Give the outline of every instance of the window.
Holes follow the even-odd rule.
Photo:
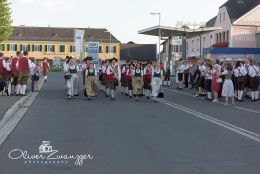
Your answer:
[[[112,53],[116,53],[117,49],[117,47],[115,46],[113,47],[112,48]]]
[[[26,44],[21,44],[20,47],[20,51],[30,51],[30,45]]]
[[[75,46],[70,46],[70,52],[75,52]]]
[[[177,54],[179,51],[179,46],[178,45],[174,46],[177,48],[175,50]]]
[[[86,45],[86,49],[85,49],[88,54],[88,47]]]
[[[7,47],[7,51],[17,51],[17,44],[8,44]]]
[[[103,53],[103,47],[101,46],[99,46],[99,53]]]
[[[219,33],[219,43],[223,42],[222,41],[222,35],[223,34]]]
[[[215,37],[216,42],[214,43],[218,43],[218,34],[216,34]]]
[[[192,53],[194,50],[194,40],[192,40]]]
[[[225,41],[229,42],[229,31],[226,31],[226,36],[227,40]]]
[[[223,22],[225,22],[225,12],[223,12]]]
[[[0,51],[5,51],[5,45],[4,44],[0,44]]]
[[[200,39],[198,37],[197,42],[197,51],[199,51],[200,47]]]
[[[222,35],[223,35],[223,42],[227,41],[226,40],[226,33],[224,31]]]
[[[45,52],[55,52],[55,46],[53,45],[45,45]]]
[[[60,51],[60,53],[64,53],[65,51],[65,45],[60,45],[59,53]]]
[[[222,21],[222,13],[220,13],[220,19],[219,17],[220,20],[220,24]]]
[[[211,34],[210,36],[210,47],[212,47],[212,40],[213,36]]]
[[[109,46],[106,46],[106,53],[109,53]]]
[[[39,45],[37,44],[32,46],[32,51],[35,52],[41,52],[42,50],[42,45]]]

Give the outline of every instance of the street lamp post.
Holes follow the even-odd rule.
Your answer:
[[[158,15],[159,17],[159,34],[158,35],[159,39],[158,46],[158,50],[159,54],[158,55],[159,63],[161,63],[160,47],[161,35],[161,13],[155,13],[153,12],[149,14],[154,15]]]

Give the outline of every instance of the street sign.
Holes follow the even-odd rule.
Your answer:
[[[88,45],[88,56],[92,57],[93,59],[94,64],[98,64],[99,62],[99,42],[89,42]]]

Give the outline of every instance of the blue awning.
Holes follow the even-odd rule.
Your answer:
[[[210,54],[208,53],[213,54],[260,54],[260,48],[204,48],[203,51],[204,56],[206,54]]]

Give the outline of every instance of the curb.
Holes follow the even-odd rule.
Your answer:
[[[38,95],[38,93],[36,93],[30,92],[28,95],[23,97],[14,104],[5,114],[3,118],[0,122],[0,146],[1,146],[8,136],[16,126],[33,102]],[[41,79],[39,86],[39,89],[41,89],[43,85],[44,81],[44,79]]]

